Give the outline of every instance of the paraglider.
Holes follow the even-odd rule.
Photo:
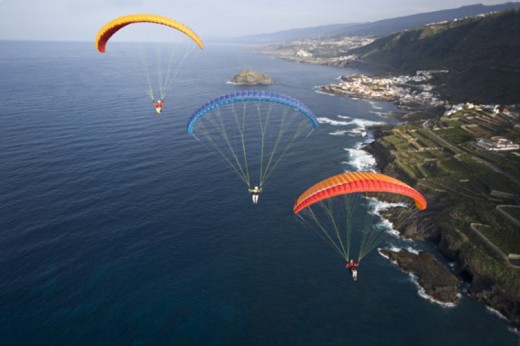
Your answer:
[[[203,49],[203,43],[196,33],[185,25],[173,19],[153,14],[132,14],[116,18],[105,24],[99,31],[95,39],[95,45],[98,52],[105,53],[107,45],[115,34],[125,27],[142,23],[153,24],[154,30],[140,27],[137,32],[144,35],[144,43],[138,48],[134,44],[129,52],[125,52],[125,62],[137,60],[141,67],[127,74],[129,77],[142,75],[139,70],[142,70],[148,95],[152,100],[156,113],[161,114],[167,92],[185,61],[190,61],[194,46]],[[166,28],[167,33],[163,33],[157,40],[154,45],[153,41],[156,31],[160,27]],[[177,41],[183,38],[193,43],[187,45],[172,41],[174,37]],[[176,31],[182,33],[181,38],[171,34]],[[123,47],[117,46],[115,51],[124,51]],[[136,30],[131,32],[135,34]]]
[[[160,115],[162,110],[163,105],[164,107],[164,102],[159,99],[153,102],[153,103],[155,107],[157,114]]]
[[[352,274],[353,280],[357,279],[359,262],[384,239],[386,234],[385,229],[373,219],[375,200],[389,202],[391,206],[399,209],[399,218],[408,217],[417,211],[426,209],[427,204],[426,200],[422,194],[400,180],[382,174],[371,172],[351,172],[336,175],[319,182],[307,189],[296,201],[292,211],[312,230],[329,243],[332,247],[346,262],[346,267]],[[350,250],[352,241],[359,238],[359,254],[356,262],[351,256]]]
[[[114,34],[127,25],[138,23],[148,23],[164,25],[177,30],[183,33],[192,39],[201,50],[203,48],[203,44],[199,37],[189,28],[183,24],[170,18],[152,14],[133,14],[116,18],[105,24],[99,31],[96,37],[95,42],[97,50],[101,53],[105,52],[107,43]]]
[[[246,91],[224,95],[207,102],[191,115],[187,127],[188,133],[217,153],[218,155],[246,185],[254,204],[258,203],[259,195],[274,169],[285,161],[287,154],[311,133],[318,125],[317,119],[311,110],[301,102],[291,97],[273,92],[253,91]]]
[[[252,189],[247,190],[252,194],[252,200],[253,204],[257,204],[258,202],[259,196],[262,191],[262,189],[257,186],[256,186]]]
[[[359,263],[357,263],[352,259],[350,259],[350,260],[346,265],[345,267],[350,271],[353,279],[356,280],[357,280],[357,272],[358,274],[357,268],[359,267]]]

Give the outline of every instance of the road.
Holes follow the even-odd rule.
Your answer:
[[[520,179],[504,171],[500,168],[492,163],[474,155],[473,153],[469,151],[464,148],[461,148],[442,137],[433,132],[432,128],[432,121],[428,120],[423,123],[423,128],[436,138],[447,147],[454,152],[460,154],[464,153],[470,156],[474,160],[488,167],[497,173],[506,176],[510,180],[516,184],[520,186]]]

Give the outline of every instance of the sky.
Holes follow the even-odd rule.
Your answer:
[[[502,4],[508,0],[487,1],[483,0],[318,0],[138,0],[0,0],[0,40],[17,40],[90,41],[94,39],[99,29],[108,21],[119,16],[134,13],[152,13],[167,16],[183,23],[193,30],[201,37],[213,38],[224,37],[235,37],[331,24],[341,24],[369,22],[390,18],[459,7],[479,3],[486,5]]]

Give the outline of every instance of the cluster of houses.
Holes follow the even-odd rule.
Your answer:
[[[432,106],[441,106],[446,103],[437,97],[432,91],[433,87],[429,82],[432,78],[434,73],[444,73],[448,71],[440,70],[431,71],[421,70],[410,76],[406,75],[386,78],[377,78],[371,77],[361,74],[342,77],[342,81],[335,87],[361,97],[376,99],[391,100],[403,105],[410,104],[416,104]]]
[[[480,105],[468,102],[460,104],[452,105],[444,114],[445,117],[458,118],[459,112],[463,112],[469,110],[474,110],[482,113],[477,118],[484,120],[489,123],[490,122],[499,120],[501,118],[508,118],[512,119],[516,117],[515,113],[509,111],[508,107],[502,107],[499,105]],[[475,143],[479,147],[488,151],[512,151],[520,149],[520,145],[502,136],[493,136],[486,138],[478,138]],[[466,125],[466,127],[477,126],[475,123],[471,125]],[[465,119],[472,119],[476,116],[469,116]],[[520,126],[519,124],[513,126],[516,127]]]
[[[501,136],[494,136],[490,138],[481,138],[477,140],[476,145],[486,150],[491,151],[507,151],[516,150],[520,149],[520,145],[512,142],[512,141]]]
[[[341,77],[341,82],[321,88],[325,91],[342,94],[347,94],[363,98],[393,101],[402,106],[410,105],[443,106],[447,108],[444,116],[455,116],[459,111],[468,110],[484,111],[492,118],[506,116],[510,118],[514,116],[507,108],[501,109],[500,105],[476,105],[468,102],[456,105],[450,105],[446,102],[438,98],[432,91],[433,87],[429,82],[435,73],[446,73],[449,71],[443,70],[418,70],[415,75],[380,78],[371,77],[361,74],[350,75]],[[488,151],[511,151],[520,149],[520,145],[515,143],[505,137],[497,136],[489,138],[480,138],[476,141],[476,145]]]

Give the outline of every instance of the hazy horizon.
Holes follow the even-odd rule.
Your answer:
[[[261,4],[231,0],[220,0],[210,3],[200,0],[194,0],[187,2],[160,0],[92,0],[81,3],[71,0],[0,0],[0,40],[75,41],[92,41],[100,27],[113,18],[130,13],[154,13],[173,18],[183,23],[207,39],[237,37],[334,24],[345,24],[369,22],[478,4],[489,5],[504,4],[508,1],[440,0],[433,3],[426,0],[400,0],[396,1],[376,0],[368,0],[362,3],[346,0],[326,0],[319,2],[307,0],[279,2],[271,0],[265,1]]]

